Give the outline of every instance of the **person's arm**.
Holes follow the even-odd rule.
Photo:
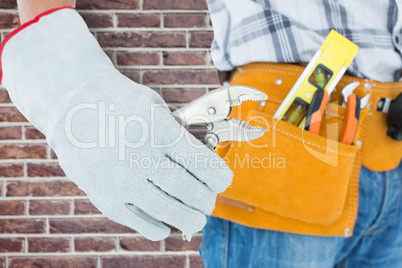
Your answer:
[[[50,4],[44,0],[18,0],[22,23],[30,21],[8,35],[0,46],[0,82],[7,90],[14,104],[33,125],[46,136],[47,141],[58,157],[59,163],[68,178],[75,182],[80,189],[84,191],[95,206],[107,217],[116,222],[136,230],[151,240],[162,240],[169,236],[171,230],[165,223],[180,229],[187,238],[201,230],[206,223],[206,218],[214,209],[217,194],[223,192],[231,183],[233,174],[223,160],[184,129],[174,118],[162,97],[151,88],[135,83],[119,72],[105,53],[77,11],[66,6],[73,6],[75,1],[67,0],[53,0]]]
[[[22,24],[33,19],[38,15],[46,11],[51,9],[60,7],[69,6],[75,7],[76,1],[77,0],[53,0],[51,1],[47,0],[17,0],[19,15]]]

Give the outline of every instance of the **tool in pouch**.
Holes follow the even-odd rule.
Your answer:
[[[320,48],[316,53],[284,100],[275,114],[274,117],[310,131],[316,134],[319,134],[320,127],[326,104],[328,103],[331,94],[341,78],[354,58],[359,47],[332,29],[330,33]],[[345,134],[344,143],[351,143],[350,139],[352,131],[352,126]],[[355,98],[354,103],[361,101]],[[350,106],[348,110],[353,108]],[[351,96],[350,101],[353,101]]]
[[[354,138],[356,134],[358,126],[360,114],[360,110],[364,109],[367,105],[371,94],[366,95],[361,99],[355,94],[352,93],[358,86],[360,82],[353,82],[344,87],[341,94],[342,96],[342,106],[346,107],[344,124],[338,141],[347,144],[352,144]],[[311,103],[306,112],[306,117],[305,130],[308,130],[313,133],[319,135],[322,119],[324,114],[325,106],[327,105],[329,98],[327,91],[319,88],[314,95]]]
[[[360,82],[354,82],[347,85],[343,88],[341,92],[342,100],[342,106],[346,107],[344,125],[343,125],[339,139],[339,143],[340,142],[347,144],[352,144],[354,138],[356,134],[358,127],[360,114],[360,110],[366,107],[370,98],[370,94],[365,95],[362,99],[352,92],[359,86]]]
[[[388,126],[387,135],[391,138],[398,141],[402,141],[402,115],[401,117],[402,111],[402,93],[394,100],[387,98],[381,98],[378,102],[377,106],[377,110],[387,114],[387,122]]]
[[[265,100],[269,97],[264,93],[254,88],[240,85],[235,85],[231,86],[224,86],[214,90],[171,113],[179,123],[184,126],[203,125],[207,126],[208,132],[202,142],[211,150],[215,150],[217,145],[222,142],[235,140],[236,141],[249,141],[257,139],[263,136],[267,129],[249,126],[246,122],[235,118],[228,118],[231,112],[232,107],[241,105],[245,101],[260,101]]]

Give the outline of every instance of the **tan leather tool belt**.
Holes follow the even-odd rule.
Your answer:
[[[312,235],[335,236],[352,236],[357,215],[359,175],[361,164],[374,171],[386,171],[397,167],[401,160],[402,152],[402,143],[391,139],[387,135],[386,114],[376,111],[378,99],[385,97],[395,99],[402,90],[402,83],[383,83],[346,76],[342,78],[331,97],[331,101],[326,107],[319,136],[281,121],[271,118],[303,71],[304,67],[283,64],[253,63],[237,69],[232,77],[231,84],[249,85],[265,92],[269,98],[265,103],[248,102],[232,112],[232,116],[244,120],[251,125],[267,128],[267,133],[261,138],[252,142],[231,142],[221,145],[216,152],[227,161],[235,175],[232,186],[219,196],[213,215],[252,227]],[[337,137],[343,125],[345,112],[345,108],[338,104],[341,89],[346,85],[355,81],[361,82],[355,93],[360,97],[370,94],[370,102],[360,113],[359,127],[352,145],[337,142]]]

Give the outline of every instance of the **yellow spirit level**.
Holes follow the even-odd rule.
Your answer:
[[[275,118],[285,120],[289,123],[300,127],[304,126],[306,111],[312,100],[313,95],[317,89],[322,89],[327,90],[329,96],[332,92],[354,58],[359,48],[359,47],[332,29],[325,41],[316,53],[284,100],[274,116]]]

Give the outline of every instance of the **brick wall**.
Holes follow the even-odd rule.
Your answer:
[[[180,233],[176,232],[163,242],[150,242],[134,231],[106,219],[94,208],[83,193],[75,185],[67,179],[58,165],[56,156],[46,143],[45,138],[40,132],[30,125],[12,104],[5,89],[0,86],[0,267],[90,267],[202,267],[201,259],[198,255],[198,247],[202,239],[201,234],[196,235],[191,242],[183,242]],[[160,93],[167,102],[179,105],[190,101],[204,94],[210,89],[218,86],[217,74],[211,62],[209,47],[213,37],[212,30],[205,0],[112,0],[77,0],[77,7],[92,31],[117,68],[134,81],[147,85]],[[15,0],[0,0],[0,34],[1,40],[19,24]]]

